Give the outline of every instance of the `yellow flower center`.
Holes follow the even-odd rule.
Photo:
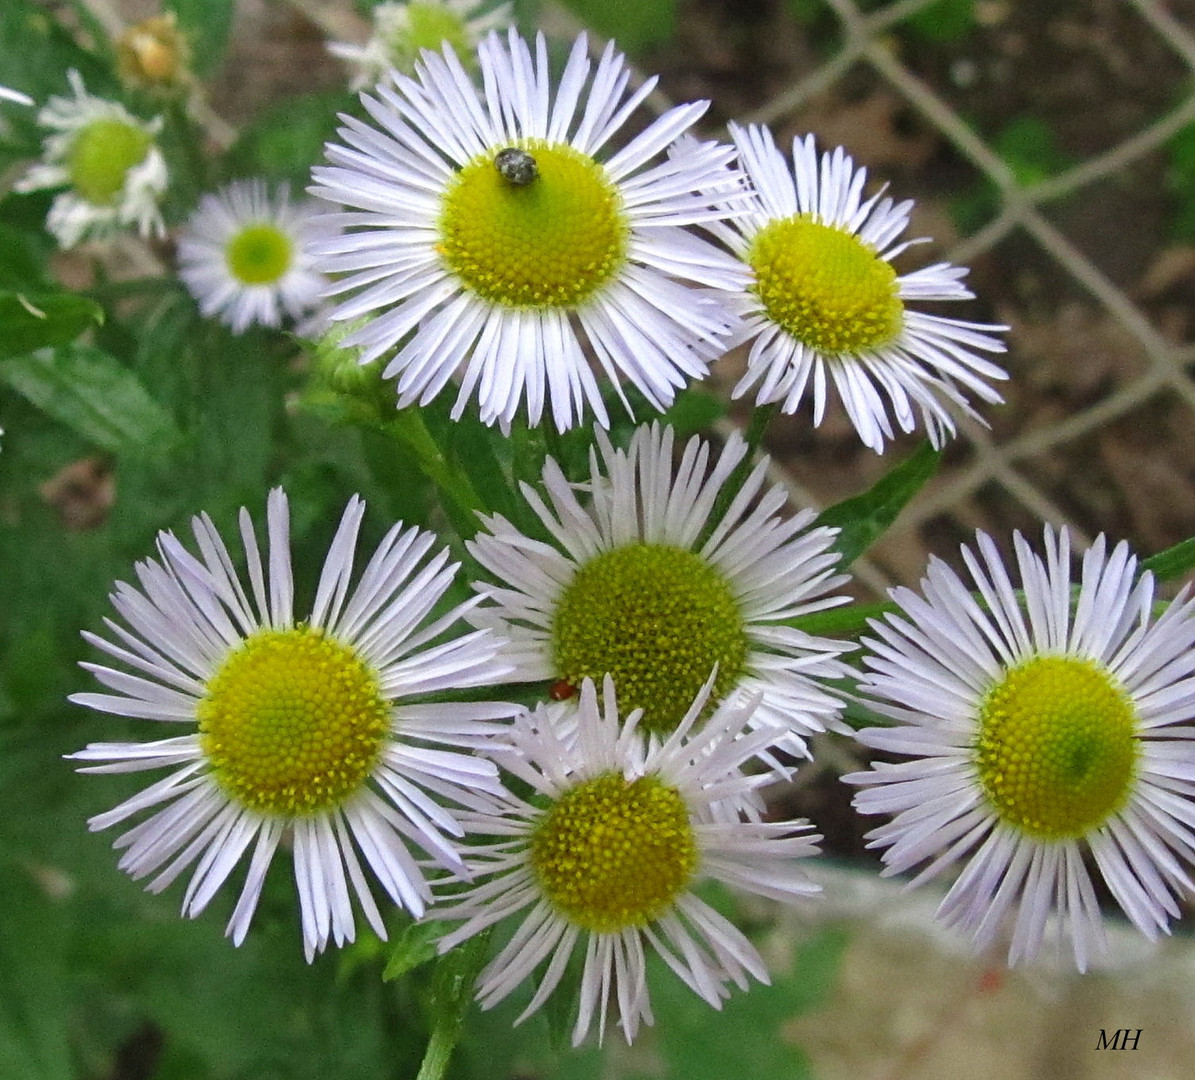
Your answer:
[[[575,925],[597,933],[615,933],[626,928],[645,925],[662,914],[691,881],[698,864],[697,843],[681,793],[652,775],[629,782],[618,772],[582,782],[556,800],[537,825],[530,844],[530,866],[545,897],[556,910]]]
[[[489,302],[506,307],[540,309],[577,307],[613,278],[626,261],[629,229],[620,194],[597,162],[570,147],[528,140],[518,146],[534,158],[537,176],[529,183],[511,183],[495,165],[496,152],[485,153],[464,166],[444,195],[439,224],[439,250],[448,268],[473,292]]]
[[[95,120],[79,131],[71,143],[66,162],[70,183],[78,195],[95,206],[112,204],[123,187],[129,170],[143,161],[151,147],[152,138],[139,127],[114,119]]]
[[[1100,666],[1086,659],[1042,655],[1013,668],[987,694],[980,708],[980,728],[975,761],[982,788],[999,818],[1030,836],[1053,840],[1079,837],[1101,824],[1125,805],[1131,790],[1139,754],[1136,715],[1128,695]]]
[[[903,326],[903,305],[897,293],[895,270],[874,248],[842,229],[818,223],[806,214],[768,223],[754,237],[745,258],[755,273],[754,289],[769,319],[807,346],[827,356],[856,354],[888,344],[898,336]]]
[[[388,705],[381,693],[377,676],[349,646],[326,637],[321,630],[302,626],[283,630],[259,629],[231,653],[210,681],[197,709],[201,748],[221,789],[233,800],[259,813],[291,816],[313,814],[339,806],[360,789],[376,765],[390,726]]]
[[[400,70],[411,71],[424,49],[438,51],[447,43],[460,57],[471,53],[465,20],[439,2],[434,3],[423,0],[411,0],[402,11],[406,18],[391,31],[386,44],[392,61]]]
[[[558,677],[577,688],[586,676],[599,684],[606,673],[613,675],[620,712],[643,707],[643,728],[665,735],[676,727],[718,662],[718,675],[707,712],[728,692],[743,672],[748,643],[742,615],[728,583],[716,569],[693,552],[667,545],[637,543],[606,551],[581,566],[559,600],[551,631]]]
[[[274,225],[261,223],[245,226],[229,241],[225,250],[226,263],[232,276],[245,285],[265,285],[277,283],[290,268],[293,256],[293,242],[286,234]]]

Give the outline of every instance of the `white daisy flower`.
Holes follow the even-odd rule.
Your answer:
[[[382,131],[347,116],[339,133],[347,145],[328,144],[329,167],[315,168],[313,193],[355,209],[334,219],[348,229],[343,237],[316,246],[322,270],[342,276],[334,290],[347,295],[331,313],[335,320],[374,316],[345,340],[368,362],[398,347],[383,374],[398,379],[399,406],[432,400],[459,369],[462,378],[453,416],[476,394],[483,422],[509,425],[525,397],[529,423],[538,423],[547,400],[558,430],[577,424],[587,405],[604,426],[609,420],[583,342],[615,385],[624,376],[657,408],[664,409],[687,379],[703,377],[731,325],[721,303],[675,280],[727,287],[742,275],[736,262],[679,227],[721,215],[698,190],[726,199],[738,190],[728,148],[708,145],[650,164],[707,109],[705,101],[672,109],[615,153],[606,148],[655,85],[654,78],[626,97],[629,74],[624,57],[607,47],[591,80],[585,36],[577,39],[560,80],[550,78],[545,40],[539,35],[534,51],[512,30],[506,42],[492,34],[480,47],[482,98],[452,50],[424,54],[413,79],[400,75],[361,100]]]
[[[284,316],[297,320],[316,308],[329,282],[314,268],[309,246],[312,241],[332,235],[325,215],[312,200],[290,201],[288,186],[282,185],[272,198],[264,180],[235,181],[216,193],[204,195],[178,240],[179,275],[206,316],[217,316],[238,335],[252,325],[279,326]]]
[[[514,20],[512,3],[503,3],[491,7],[478,0],[409,0],[405,2],[379,3],[372,9],[373,33],[364,45],[336,42],[328,43],[328,51],[348,63],[354,69],[349,88],[358,90],[374,87],[392,68],[410,76],[424,50],[438,50],[448,43],[458,55],[471,55],[488,32],[508,28]]]
[[[1014,539],[1022,590],[1015,591],[992,540],[978,533],[979,556],[962,548],[977,596],[941,561],[932,561],[920,595],[902,587],[891,594],[905,613],[874,622],[861,690],[878,698],[875,709],[896,721],[896,727],[863,729],[857,736],[865,745],[912,759],[844,778],[863,787],[854,800],[860,812],[895,814],[894,820],[870,834],[892,874],[925,862],[915,881],[929,878],[962,861],[964,866],[939,908],[939,915],[986,946],[1011,922],[1010,964],[1037,954],[1051,914],[1059,915],[1080,970],[1104,943],[1101,919],[1088,865],[1090,859],[1129,918],[1152,941],[1179,912],[1174,894],[1193,887],[1184,866],[1195,854],[1195,626],[1195,604],[1183,595],[1155,616],[1152,575],[1136,576],[1136,561],[1122,542],[1109,555],[1102,535],[1084,557],[1077,595],[1071,588],[1069,533],[1046,528],[1044,561],[1018,533]]]
[[[842,704],[815,680],[845,677],[849,670],[836,658],[849,644],[810,635],[789,625],[796,618],[847,601],[829,593],[849,579],[835,572],[834,529],[810,526],[815,514],[807,509],[787,519],[778,516],[787,499],[780,487],[765,487],[766,460],[759,463],[735,493],[720,521],[710,517],[719,496],[748,450],[741,436],[733,435],[710,471],[710,445],[696,436],[688,442],[674,470],[674,430],[655,424],[637,429],[626,452],[614,449],[600,428],[595,431],[602,462],[593,453],[584,507],[554,460],[548,459],[542,475],[548,503],[526,484],[523,493],[554,541],[550,544],[524,535],[500,515],[482,519],[484,529],[468,545],[470,553],[498,584],[476,583],[487,602],[468,616],[475,625],[492,628],[507,641],[502,654],[514,667],[511,680],[549,681],[553,698],[569,698],[584,679],[613,675],[624,709],[643,708],[643,729],[660,735],[672,731],[716,664],[712,704],[731,696],[763,695],[753,721],[770,728],[779,749],[808,757],[804,737],[835,721]]]
[[[497,754],[500,764],[531,787],[535,804],[510,796],[499,811],[467,815],[470,833],[510,838],[492,846],[470,849],[469,868],[482,880],[433,910],[433,916],[465,921],[439,943],[442,953],[510,915],[525,912],[520,929],[478,977],[478,1000],[484,1009],[498,1003],[547,961],[538,986],[520,1021],[538,1009],[556,988],[579,941],[585,954],[573,1043],[581,1043],[597,1015],[599,1040],[604,1036],[607,1011],[615,1006],[626,1041],[633,1040],[640,1022],[653,1023],[646,982],[645,952],[652,948],[687,986],[717,1009],[728,995],[728,981],[745,990],[749,976],[769,982],[763,961],[741,932],[691,891],[700,879],[713,879],[782,902],[818,891],[795,860],[815,854],[819,836],[809,834],[807,821],[765,822],[727,809],[747,802],[767,776],[744,776],[739,767],[766,744],[767,732],[746,730],[752,705],[723,706],[696,732],[711,686],[708,682],[667,740],[647,740],[637,726],[638,710],[620,722],[613,683],[607,677],[600,706],[592,681],[585,680],[580,690],[581,737],[568,743],[540,710],[515,723],[510,752]]]
[[[182,912],[192,918],[206,907],[253,844],[248,871],[226,931],[240,945],[248,929],[269,864],[280,844],[292,845],[306,956],[354,939],[353,895],[378,935],[386,932],[357,852],[393,902],[419,917],[432,895],[411,847],[456,874],[464,870],[455,842],[462,829],[444,801],[475,807],[475,792],[501,791],[493,765],[472,753],[504,727],[490,722],[515,714],[511,704],[427,701],[429,695],[496,683],[505,673],[491,635],[473,632],[442,641],[469,605],[431,617],[457,571],[431,534],[396,524],[385,536],[351,591],[354,553],[365,504],[351,498],[324,563],[310,615],[300,621],[294,614],[287,499],[279,489],[268,500],[268,552],[263,560],[249,515],[241,510],[240,530],[248,565],[248,587],[237,574],[228,550],[206,514],[192,521],[200,556],[195,558],[170,532],[159,536],[159,558],[137,564],[141,590],[119,582],[111,600],[128,627],[106,620],[115,641],[86,633],[88,641],[119,661],[119,667],[85,664],[112,693],[77,693],[70,700],[104,712],[184,725],[185,734],[145,743],[96,743],[71,757],[94,764],[85,772],[129,772],[170,767],[172,773],[89,822],[96,831],[153,809],[150,815],[117,839],[121,868],[137,879],[156,873],[147,888],[157,893],[192,866]]]
[[[758,383],[756,403],[781,402],[784,413],[796,412],[811,385],[815,425],[821,423],[833,385],[863,443],[879,453],[893,433],[892,419],[903,433],[914,430],[919,418],[935,447],[956,430],[950,407],[974,416],[967,394],[993,404],[1003,400],[987,381],[1007,378],[1003,369],[978,354],[1004,352],[1004,344],[992,334],[1006,328],[945,318],[911,309],[910,301],[964,300],[974,296],[960,281],[967,271],[942,262],[899,277],[890,262],[914,242],[898,239],[907,227],[912,201],[895,204],[880,193],[865,201],[862,195],[866,175],[840,147],[818,159],[813,136],[794,140],[792,169],[765,127],[728,127],[755,194],[749,213],[716,230],[745,263],[750,276],[731,303],[745,319],[732,343],[752,342],[747,371],[732,393],[739,398]]]
[[[135,227],[141,236],[164,236],[164,227],[158,205],[169,181],[165,159],[154,141],[162,126],[161,117],[144,123],[119,104],[88,94],[77,70],[66,73],[74,97],[53,96],[38,115],[38,123],[55,131],[44,140],[43,160],[29,168],[13,188],[21,193],[46,188],[67,187],[54,200],[45,225],[64,248],[122,227]]]
[[[22,93],[13,89],[4,86],[0,86],[0,100],[6,100],[25,105],[33,105],[33,99]]]

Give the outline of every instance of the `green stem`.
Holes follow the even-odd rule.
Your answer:
[[[433,1017],[428,1045],[416,1080],[443,1080],[451,1057],[459,1041],[465,1017],[472,1004],[474,987],[477,977],[489,954],[491,931],[487,930],[461,944],[440,958],[433,977],[428,1004]]]
[[[385,429],[405,445],[414,455],[422,471],[439,489],[447,500],[445,508],[458,532],[467,540],[477,532],[477,515],[485,506],[468,475],[446,457],[430,432],[418,408],[405,408],[393,414]]]
[[[416,1080],[441,1080],[446,1074],[448,1063],[459,1039],[460,1030],[462,1025],[461,1018],[441,1018],[437,1022],[432,1031]]]
[[[715,501],[699,543],[703,543],[721,521],[754,465],[757,452],[762,443],[768,425],[778,409],[778,402],[755,407],[744,436],[747,449],[743,457],[721,488]]]

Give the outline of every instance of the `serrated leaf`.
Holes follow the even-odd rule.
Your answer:
[[[924,442],[915,452],[885,475],[868,491],[827,508],[819,516],[815,524],[836,527],[840,530],[834,545],[841,555],[840,567],[848,567],[891,525],[904,507],[934,474],[940,462],[941,453]]]
[[[1151,571],[1159,580],[1169,580],[1181,577],[1195,569],[1195,538],[1191,538],[1143,560],[1140,565],[1143,571]]]
[[[51,417],[67,426],[98,447],[119,454],[142,455],[154,454],[175,444],[180,436],[170,415],[151,397],[137,377],[115,358],[92,346],[70,346],[0,361],[0,379]]]
[[[64,345],[72,341],[87,329],[102,322],[104,315],[103,309],[93,301],[69,292],[35,293],[0,291],[0,357],[16,356],[48,347]]]

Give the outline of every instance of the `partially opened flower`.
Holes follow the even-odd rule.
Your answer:
[[[506,3],[490,6],[480,0],[407,0],[377,4],[372,10],[373,30],[365,45],[336,42],[329,43],[328,51],[353,66],[351,89],[358,90],[375,86],[392,68],[410,76],[423,50],[439,50],[447,43],[460,55],[471,54],[487,33],[510,26],[513,21],[512,4]]]
[[[938,911],[942,919],[971,933],[982,948],[1010,929],[1010,964],[1038,953],[1051,915],[1059,915],[1080,970],[1103,944],[1103,931],[1089,859],[1132,922],[1151,940],[1180,912],[1175,895],[1193,887],[1186,868],[1195,856],[1195,647],[1195,603],[1183,596],[1155,615],[1153,577],[1136,574],[1136,561],[1122,542],[1109,555],[1102,535],[1084,557],[1077,595],[1071,588],[1069,533],[1046,530],[1044,560],[1018,534],[1014,540],[1022,592],[1016,592],[993,541],[979,533],[979,556],[962,549],[976,595],[941,561],[931,563],[920,596],[904,588],[892,592],[903,613],[875,622],[862,689],[896,726],[859,731],[862,743],[909,759],[845,777],[864,788],[854,798],[860,812],[894,814],[894,820],[869,834],[892,874],[923,864],[915,882],[962,865]]]
[[[831,547],[836,530],[811,526],[813,511],[780,517],[787,495],[778,487],[765,485],[763,461],[744,479],[718,521],[712,511],[748,449],[740,436],[732,436],[710,469],[710,444],[696,437],[687,442],[679,465],[673,465],[674,430],[656,424],[637,429],[626,452],[614,449],[600,428],[596,432],[601,462],[593,455],[585,505],[551,458],[542,473],[548,504],[528,485],[523,492],[554,542],[529,538],[500,516],[483,519],[484,528],[469,545],[470,553],[495,581],[474,584],[488,600],[469,617],[507,640],[503,655],[515,666],[511,678],[552,683],[555,696],[566,698],[586,679],[612,674],[624,709],[644,709],[642,728],[661,735],[673,730],[715,665],[719,668],[710,699],[715,704],[729,696],[763,695],[752,721],[771,727],[778,749],[807,756],[804,738],[836,719],[842,704],[818,682],[849,674],[837,657],[848,644],[804,633],[790,625],[794,619],[846,601],[831,591],[848,579],[834,572],[838,557]]]
[[[143,236],[165,235],[159,204],[168,182],[166,163],[155,141],[162,124],[160,118],[145,123],[128,112],[121,104],[89,95],[77,71],[67,73],[73,97],[52,97],[38,115],[38,123],[55,131],[44,140],[43,160],[29,168],[13,189],[24,192],[46,188],[67,188],[55,197],[45,225],[65,249],[89,237],[102,236],[118,228],[133,227]]]
[[[542,35],[533,49],[512,31],[506,42],[494,33],[480,46],[481,97],[453,51],[425,53],[413,79],[399,75],[361,100],[381,130],[349,117],[326,152],[332,167],[316,167],[314,193],[352,209],[334,219],[348,230],[343,237],[317,245],[321,269],[340,276],[333,291],[344,295],[331,315],[335,319],[371,318],[344,343],[360,347],[363,364],[397,349],[384,373],[397,378],[399,405],[429,402],[458,373],[461,383],[453,416],[475,395],[483,422],[509,425],[524,403],[529,424],[537,424],[546,406],[560,431],[574,425],[588,408],[604,426],[608,417],[584,342],[615,386],[625,377],[657,408],[665,408],[688,379],[704,376],[710,358],[721,353],[731,320],[720,303],[677,280],[727,287],[742,275],[735,261],[679,227],[720,215],[700,189],[727,200],[737,188],[728,148],[701,144],[670,159],[656,160],[706,109],[704,101],[671,109],[617,151],[608,146],[654,86],[654,78],[627,96],[629,74],[623,57],[608,46],[591,78],[584,35],[576,41],[559,81],[552,78]]]
[[[216,316],[238,334],[252,325],[279,326],[284,316],[296,320],[314,310],[329,282],[314,268],[309,244],[334,232],[311,200],[292,202],[285,184],[272,196],[263,180],[235,181],[218,192],[204,195],[180,236],[178,245],[179,275],[206,316]]]
[[[992,403],[1002,400],[989,382],[1006,378],[1004,370],[980,354],[1004,352],[1003,343],[993,335],[1004,327],[951,319],[918,311],[911,302],[964,300],[974,295],[960,282],[966,271],[941,262],[899,277],[891,262],[913,242],[899,239],[907,227],[912,201],[896,204],[879,194],[865,200],[862,193],[867,173],[839,148],[818,158],[813,136],[795,140],[791,167],[765,127],[729,125],[740,163],[756,193],[749,211],[718,231],[745,262],[751,278],[732,301],[745,320],[733,343],[751,342],[747,371],[732,393],[738,398],[757,385],[756,403],[781,402],[783,412],[794,413],[809,394],[812,398],[814,424],[820,424],[832,392],[836,392],[863,442],[879,453],[896,428],[909,433],[920,423],[936,446],[956,429],[951,409],[975,416],[969,397]]]
[[[127,626],[107,620],[114,641],[87,633],[87,640],[117,660],[117,667],[85,664],[112,693],[80,693],[70,700],[97,710],[176,725],[184,734],[144,743],[95,743],[72,756],[93,773],[170,769],[169,775],[89,821],[93,831],[150,813],[116,840],[122,868],[157,892],[191,868],[182,911],[192,918],[204,909],[250,850],[249,867],[227,930],[238,945],[249,928],[268,867],[280,846],[292,846],[306,955],[354,939],[353,896],[378,935],[386,932],[358,853],[392,902],[420,916],[431,895],[415,851],[455,873],[464,871],[454,838],[462,834],[452,804],[476,805],[475,792],[501,791],[493,764],[474,755],[516,710],[501,703],[428,702],[425,696],[492,684],[504,674],[490,634],[471,632],[452,637],[465,606],[432,616],[457,571],[431,534],[396,524],[383,539],[352,590],[350,584],[364,503],[350,500],[324,563],[311,612],[302,620],[294,614],[287,499],[276,489],[268,501],[268,552],[263,560],[248,513],[241,511],[240,530],[248,565],[248,585],[235,572],[229,551],[206,514],[193,520],[198,558],[169,533],[159,535],[159,558],[137,564],[141,590],[119,582],[112,600]]]
[[[539,1008],[560,983],[571,955],[579,946],[585,954],[573,1043],[581,1042],[597,1017],[599,1040],[604,1034],[608,1011],[614,1011],[628,1043],[642,1022],[652,1023],[646,979],[646,952],[655,951],[684,983],[716,1009],[728,995],[727,982],[746,989],[748,977],[769,981],[759,954],[742,933],[692,891],[702,879],[714,879],[769,898],[787,900],[818,891],[797,861],[816,852],[816,840],[805,821],[764,822],[735,810],[767,777],[744,775],[739,767],[766,744],[767,732],[748,730],[751,704],[722,707],[697,731],[711,685],[706,684],[668,740],[648,742],[637,727],[637,711],[620,719],[613,684],[607,678],[601,706],[589,679],[580,687],[581,738],[569,743],[540,710],[515,723],[510,751],[496,753],[500,764],[531,787],[533,803],[511,796],[497,811],[466,816],[471,834],[505,838],[472,851],[468,862],[478,882],[432,910],[436,917],[465,920],[439,943],[442,952],[508,916],[522,915],[520,928],[478,978],[477,994],[483,1009],[494,1005],[543,968],[538,985],[520,1020]]]

